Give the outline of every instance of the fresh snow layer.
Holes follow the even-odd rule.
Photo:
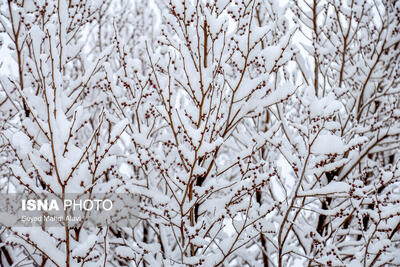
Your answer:
[[[313,144],[312,147],[311,152],[315,154],[343,154],[345,150],[345,146],[343,142],[339,136],[326,134],[320,134],[316,139]]]

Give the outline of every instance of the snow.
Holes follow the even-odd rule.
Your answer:
[[[93,234],[91,234],[81,241],[83,242],[78,243],[72,251],[72,255],[76,257],[85,257],[87,253],[88,254],[90,249],[94,246],[98,239],[97,235]]]
[[[54,238],[50,237],[47,233],[43,233],[40,227],[14,227],[14,231],[19,234],[22,235],[28,234],[31,241],[37,244],[37,248],[46,253],[50,260],[54,262],[59,266],[64,266],[64,254],[61,250],[57,248],[57,244]],[[8,236],[5,241],[14,242],[20,244],[24,246],[29,246],[29,243],[13,236]]]
[[[17,150],[22,158],[25,158],[32,150],[32,143],[27,135],[26,135],[22,132],[16,132],[12,137],[12,144]]]
[[[201,262],[201,266],[228,265],[262,266],[260,233],[266,238],[266,249],[272,265],[277,265],[279,252],[283,253],[283,265],[306,265],[309,255],[316,261],[310,264],[350,266],[370,265],[375,255],[381,253],[376,265],[397,264],[398,233],[393,232],[399,221],[399,121],[397,74],[392,68],[399,62],[393,47],[400,39],[396,26],[396,10],[387,9],[378,1],[374,7],[369,1],[319,2],[314,8],[303,1],[232,1],[227,0],[215,1],[135,1],[131,6],[122,1],[111,1],[109,7],[100,1],[28,1],[21,7],[12,2],[13,20],[9,16],[8,6],[3,4],[1,20],[5,30],[1,35],[3,63],[12,62],[14,68],[0,77],[0,115],[2,130],[0,136],[0,186],[5,190],[28,191],[32,194],[51,191],[57,194],[89,191],[134,196],[122,204],[136,218],[129,221],[130,227],[111,226],[122,233],[118,238],[104,225],[101,230],[89,222],[78,232],[70,232],[71,267],[80,266],[75,257],[94,257],[85,266],[118,265],[117,256],[130,257],[139,265],[158,266],[184,266]],[[65,266],[66,233],[63,227],[50,228],[45,226],[22,229],[14,226],[2,232],[2,240],[20,243],[22,247],[1,243],[21,265],[40,264],[43,254],[60,266]],[[337,8],[344,30],[349,26],[347,15],[353,14],[347,51],[342,51],[343,39],[337,19],[329,13]],[[19,67],[16,46],[12,39],[18,27],[18,46],[23,63]],[[321,215],[326,215],[326,230],[320,234],[317,228]],[[313,9],[317,12],[318,40],[313,31]],[[19,234],[31,234],[32,242],[25,242]],[[22,100],[29,106],[31,114],[24,115]],[[319,62],[317,78],[314,73],[315,61]],[[379,23],[378,11],[383,17],[386,24]],[[44,189],[39,182],[39,177],[49,186]],[[361,114],[357,104],[366,105]],[[126,215],[120,211],[112,220]],[[368,226],[361,226],[367,215]],[[350,224],[344,228],[344,222],[351,219]],[[25,86],[19,89],[21,77]],[[24,75],[19,77],[18,66]],[[105,239],[108,251],[104,251]]]
[[[327,134],[319,134],[316,138],[311,148],[311,152],[315,154],[343,154],[345,150],[345,146],[340,136],[333,135]]]
[[[298,194],[298,196],[304,197],[308,196],[312,196],[325,195],[341,193],[346,193],[349,191],[350,187],[347,183],[341,182],[336,182],[334,181],[323,187],[316,189],[309,190],[303,191]]]
[[[335,96],[331,93],[326,96],[320,99],[316,99],[312,102],[310,106],[311,118],[315,118],[319,116],[323,116],[326,117],[331,115],[338,111],[343,107],[342,103],[335,99]]]

